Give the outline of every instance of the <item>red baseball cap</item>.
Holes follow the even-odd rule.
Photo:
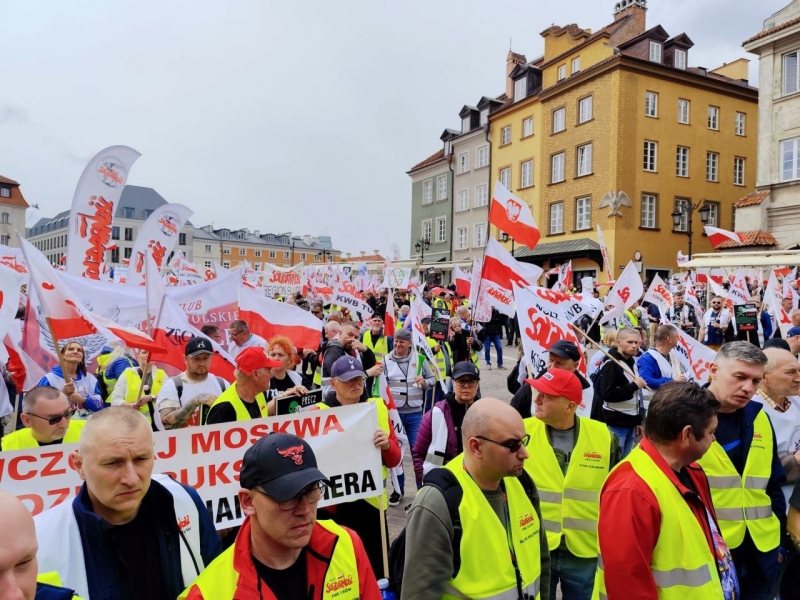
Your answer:
[[[270,359],[262,348],[256,347],[249,347],[241,351],[236,357],[236,361],[237,369],[245,375],[249,375],[255,370],[263,368],[275,368],[280,367],[282,363],[276,360]]]
[[[583,393],[583,387],[578,377],[573,372],[556,368],[552,368],[537,379],[526,379],[525,381],[531,385],[531,387],[543,393],[554,396],[562,396],[575,403],[580,404]]]

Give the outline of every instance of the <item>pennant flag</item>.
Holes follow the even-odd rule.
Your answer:
[[[393,337],[396,326],[395,303],[392,290],[389,290],[388,299],[384,316],[384,335]]]
[[[526,288],[535,285],[542,273],[542,269],[535,265],[517,261],[510,254],[498,241],[489,237],[484,258],[480,288],[478,295],[478,305],[489,306],[510,317],[515,311],[513,300],[512,282],[521,287]]]
[[[471,274],[464,271],[457,265],[454,265],[454,278],[456,286],[456,293],[460,296],[468,298],[471,292]]]
[[[606,323],[613,319],[618,319],[623,315],[625,310],[631,306],[642,297],[644,291],[643,284],[634,264],[631,260],[623,271],[611,290],[605,298],[605,311],[600,320],[601,324]]]
[[[674,303],[672,294],[663,280],[656,274],[653,279],[650,286],[644,296],[644,300],[653,303],[658,307],[663,324],[668,322],[667,315],[669,309]]]
[[[4,339],[11,327],[17,327],[20,325],[14,320],[19,307],[20,295],[20,286],[18,274],[14,271],[4,266],[0,266],[0,339]]]
[[[20,285],[28,286],[29,280],[28,271],[22,253],[20,249],[0,245],[0,264],[18,273]]]
[[[286,336],[296,348],[316,349],[320,342],[323,323],[309,312],[285,302],[280,302],[264,296],[262,292],[242,285],[239,290],[239,319],[245,320],[248,324],[251,332],[256,333],[268,341],[276,336]]]
[[[743,243],[744,239],[742,235],[726,230],[709,226],[704,226],[705,232],[714,248],[717,249],[719,245],[726,241],[733,241],[739,244]]]
[[[505,232],[518,243],[534,249],[540,238],[540,232],[535,222],[529,205],[511,193],[501,182],[497,181],[489,212],[489,222]]]
[[[126,285],[144,285],[144,262],[145,248],[149,250],[160,270],[164,268],[164,262],[172,251],[179,238],[179,234],[187,221],[193,213],[190,209],[180,204],[165,204],[155,209],[144,223],[135,241],[131,258],[131,267],[126,281]]]
[[[608,255],[607,248],[605,244],[603,235],[599,223],[596,227],[598,236],[598,243],[600,247],[602,257],[603,257],[604,266],[608,280],[613,280],[613,275],[610,262]]]

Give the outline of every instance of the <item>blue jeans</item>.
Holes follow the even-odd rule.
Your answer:
[[[422,419],[423,414],[421,410],[417,412],[407,413],[398,413],[403,424],[409,443],[409,448],[413,448],[414,444],[415,444],[418,432]],[[405,477],[403,472],[398,477],[401,489],[397,490],[402,496],[404,493]],[[417,481],[417,488],[421,487],[421,481]]]
[[[632,451],[634,443],[635,433],[635,427],[622,427],[607,425],[610,432],[616,435],[622,452],[623,458],[627,456]]]
[[[557,549],[550,552],[550,562],[551,575],[549,600],[556,600],[557,585],[560,580],[562,595],[565,600],[591,600],[597,564],[597,558],[584,558],[576,557],[567,550]]]
[[[490,365],[490,345],[494,345],[497,358],[497,367],[503,367],[503,353],[501,339],[501,335],[497,334],[495,335],[487,335],[484,341],[484,345],[485,361],[487,365]]]

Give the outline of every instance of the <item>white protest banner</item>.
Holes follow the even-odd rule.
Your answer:
[[[20,249],[0,245],[0,264],[13,270],[17,273],[19,277],[20,285],[28,285],[29,281],[29,276],[27,267],[25,263],[24,258]]]
[[[145,249],[148,249],[159,268],[163,269],[165,260],[173,249],[179,238],[179,234],[187,221],[193,213],[189,208],[180,204],[169,203],[156,208],[143,224],[135,241],[132,253],[129,273],[125,285],[144,285],[144,263]]]
[[[274,297],[276,293],[283,297],[287,297],[293,295],[302,289],[301,277],[304,267],[303,262],[291,268],[283,268],[274,266],[268,263],[263,263],[263,272],[262,285],[266,289],[266,293],[270,298]]]
[[[334,291],[332,299],[332,303],[340,307],[347,308],[351,311],[356,310],[365,317],[371,317],[373,313],[372,308],[367,304],[359,290],[346,278],[342,278]]]
[[[715,351],[678,329],[679,337],[677,347],[672,351],[671,355],[677,357],[681,367],[682,372],[686,375],[689,380],[695,381],[698,385],[703,385],[708,382],[710,374],[710,368],[716,355]]]
[[[134,162],[140,157],[140,153],[130,147],[118,145],[103,149],[93,157],[83,171],[76,188],[70,213],[67,240],[67,273],[92,279],[99,279],[106,249],[111,239],[114,212],[127,180],[129,172]]]
[[[581,291],[585,294],[589,294],[593,291],[594,287],[594,278],[590,276],[588,277],[582,277],[580,282],[581,284]]]
[[[406,290],[410,282],[412,269],[408,268],[392,267],[390,263],[384,270],[384,277],[383,282],[380,287],[383,288]]]
[[[320,470],[332,482],[319,506],[331,505],[383,494],[383,486],[380,452],[374,445],[373,436],[378,427],[376,408],[371,402],[325,410],[317,410],[289,415],[154,433],[155,455],[154,473],[165,473],[197,490],[209,509],[217,529],[228,528],[242,523],[243,516],[237,497],[242,459],[246,450],[259,439],[272,432],[287,432],[305,439],[313,449]],[[20,498],[33,515],[71,499],[79,492],[82,482],[73,467],[70,455],[78,443],[3,452],[0,456],[0,487]]]
[[[704,310],[700,303],[690,274],[687,272],[683,280],[683,282],[685,293],[685,303],[694,308],[696,314],[698,319],[702,319],[702,317]]]
[[[592,306],[586,304],[575,295],[563,293],[551,288],[547,288],[537,287],[526,288],[530,291],[538,309],[550,317],[561,321],[565,323],[577,323],[583,316],[591,314],[593,310]]]
[[[663,323],[668,322],[667,316],[669,309],[673,304],[673,297],[666,284],[657,273],[653,278],[652,283],[644,296],[644,300],[654,304],[658,307],[661,317]]]

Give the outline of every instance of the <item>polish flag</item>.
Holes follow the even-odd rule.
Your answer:
[[[390,289],[390,291],[384,317],[384,335],[389,336],[393,336],[395,331],[396,321],[394,297]]]
[[[707,236],[715,249],[721,244],[726,241],[733,241],[739,244],[743,243],[744,239],[741,234],[739,234],[726,230],[709,226],[705,226],[704,229]]]
[[[517,243],[527,246],[532,249],[536,246],[540,238],[540,233],[527,203],[513,195],[503,184],[497,181],[489,212],[489,222],[512,237]]]
[[[454,275],[456,287],[456,291],[458,295],[467,298],[470,296],[471,288],[471,274],[467,273],[456,265],[454,268]]]
[[[255,333],[268,340],[276,336],[286,336],[296,348],[317,349],[320,343],[323,322],[308,312],[295,306],[268,298],[264,295],[263,290],[257,290],[241,285],[239,292],[239,319],[245,320],[248,324],[251,332]]]
[[[542,269],[535,265],[517,261],[511,255],[496,239],[490,237],[488,240],[481,275],[481,280],[475,312],[479,314],[485,314],[486,307],[496,308],[500,312],[508,316],[513,316],[515,309],[513,298],[512,282],[523,288],[528,288],[536,284],[542,273]]]
[[[17,327],[11,327],[5,337],[3,344],[8,357],[6,361],[7,365],[7,369],[11,374],[18,393],[26,392],[37,386],[46,373],[37,362],[30,357],[20,346],[22,339],[22,331]]]

